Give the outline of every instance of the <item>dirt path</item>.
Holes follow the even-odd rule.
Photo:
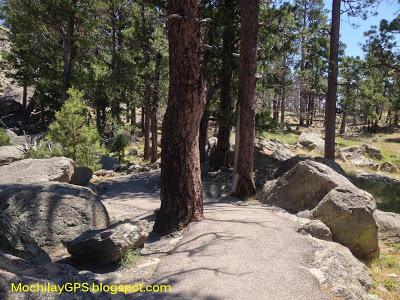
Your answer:
[[[308,259],[313,251],[312,246],[306,238],[296,232],[297,225],[287,217],[267,207],[245,206],[226,203],[206,203],[205,208],[205,220],[190,226],[184,237],[172,254],[163,258],[156,271],[152,282],[159,284],[171,284],[173,293],[169,295],[143,295],[141,299],[303,299],[329,299],[329,296],[321,291],[317,282],[307,269],[310,263]],[[154,210],[159,205],[157,184],[158,180],[157,172],[149,176],[127,177],[110,184],[103,198],[104,203],[121,203],[127,206],[150,210]]]

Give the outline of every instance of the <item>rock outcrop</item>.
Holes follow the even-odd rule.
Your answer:
[[[63,157],[54,157],[56,158],[44,159],[26,159],[14,162],[0,167],[0,184],[29,183],[58,182],[70,182],[74,171],[74,162],[70,159]]]
[[[314,268],[309,269],[324,290],[327,290],[339,299],[349,299],[347,300],[363,299],[367,296],[371,286],[372,281],[367,268],[364,264],[355,258],[347,248],[336,243],[320,240],[314,240],[317,249],[314,255],[313,262]]]
[[[312,211],[313,217],[318,219],[328,226],[332,234],[333,240],[349,248],[354,255],[360,258],[365,258],[369,259],[379,255],[378,236],[378,227],[375,220],[374,213],[376,206],[374,199],[370,194],[355,187],[347,187],[341,186],[331,190]]]
[[[5,116],[9,114],[15,113],[21,110],[22,106],[19,102],[13,99],[13,97],[10,97],[6,96],[4,97],[0,97],[0,117]]]
[[[381,152],[378,148],[365,144],[360,146],[356,146],[341,148],[337,150],[337,157],[343,161],[360,167],[367,167],[375,170],[379,169],[379,164],[367,158],[366,156],[370,157],[374,159],[379,159],[377,160],[383,159]]]
[[[139,221],[132,223],[125,223],[114,226],[104,230],[96,230],[88,231],[66,244],[68,252],[76,259],[81,260],[94,262],[98,264],[105,265],[112,263],[118,262],[129,249],[142,248],[148,237],[148,225],[147,221]]]
[[[386,212],[377,210],[375,216],[378,226],[379,230],[379,239],[392,243],[400,243],[400,214],[390,212]]]
[[[323,151],[325,143],[325,142],[318,134],[314,133],[302,133],[299,138],[299,144],[305,148],[309,150],[312,150]]]
[[[291,158],[295,156],[289,147],[289,146],[277,140],[273,139],[269,140],[261,140],[256,147],[264,154],[276,160],[277,161],[284,161]]]
[[[306,160],[297,164],[295,167],[274,181],[269,181],[264,185],[260,200],[265,203],[274,205],[282,208],[290,212],[295,213],[305,210],[310,210],[317,206],[320,201],[334,188],[340,186],[352,186],[351,182],[346,178],[325,165],[310,160]]]
[[[0,209],[12,224],[29,234],[46,252],[50,253],[52,249],[60,246],[62,242],[71,240],[88,230],[106,228],[109,224],[109,220],[108,213],[96,194],[89,189],[72,185],[60,183],[38,183],[36,184],[20,184],[0,185]]]
[[[50,262],[49,256],[39,247],[37,243],[26,231],[22,230],[13,224],[7,216],[0,210],[0,250],[6,253],[20,257],[28,260],[34,263],[43,263]]]
[[[279,162],[274,165],[275,169],[274,176],[275,179],[281,176],[292,169],[300,162],[307,160],[311,160],[325,165],[329,167],[338,173],[344,176],[345,176],[345,172],[339,164],[331,160],[327,159],[323,157],[315,157],[298,155],[296,156],[291,158],[284,161]]]
[[[0,147],[0,166],[9,164],[18,160],[20,160],[24,158],[24,150],[22,146],[11,145],[9,146],[4,146]]]

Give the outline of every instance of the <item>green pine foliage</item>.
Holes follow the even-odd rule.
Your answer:
[[[68,93],[69,98],[64,104],[60,111],[56,113],[56,120],[50,125],[49,138],[52,142],[62,144],[63,154],[67,157],[74,159],[78,165],[86,166],[93,169],[93,170],[98,169],[98,160],[100,155],[104,152],[103,148],[100,144],[100,140],[98,132],[92,125],[88,124],[86,117],[86,106],[83,100],[84,95],[81,91],[71,88]]]

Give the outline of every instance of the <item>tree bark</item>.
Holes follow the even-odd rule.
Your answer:
[[[63,38],[63,64],[64,62],[63,70],[63,92],[62,96],[64,101],[68,98],[68,90],[71,86],[72,64],[72,58],[74,41],[75,19],[75,7],[77,1],[73,1],[73,6],[68,16],[67,28],[66,29]]]
[[[206,100],[206,104],[203,115],[201,119],[200,125],[199,142],[200,160],[201,164],[206,162],[208,157],[207,156],[206,146],[208,142],[208,134],[209,124],[210,110],[209,106],[214,93],[214,88],[210,86],[208,86],[208,88]]]
[[[149,80],[145,80],[144,95],[144,100],[143,98],[145,111],[144,120],[144,159],[145,161],[150,159],[150,132],[151,112],[151,107],[150,109],[151,102],[151,88]]]
[[[131,122],[131,126],[136,126],[136,106],[134,103],[131,108],[131,116],[130,118]]]
[[[22,105],[22,109],[24,113],[26,112],[27,104],[28,90],[28,86],[29,85],[25,84],[23,86],[23,94]]]
[[[151,107],[151,139],[152,143],[151,152],[151,162],[153,163],[157,161],[158,157],[158,127],[157,116],[159,104],[160,80],[160,74],[161,54],[157,52],[156,59],[155,72],[153,86],[153,91]]]
[[[206,99],[206,90],[203,78],[203,48],[200,22],[198,21],[201,17],[200,0],[169,0],[168,4],[167,15],[178,14],[183,18],[174,18],[169,21],[168,26],[170,82],[168,104],[163,123],[161,163],[161,206],[156,218],[154,231],[163,234],[167,234],[175,230],[180,230],[187,226],[190,222],[203,220],[203,190],[202,186],[199,153],[199,127]]]
[[[337,88],[338,66],[338,52],[339,46],[340,24],[340,16],[341,0],[333,0],[332,5],[332,20],[330,36],[330,55],[329,59],[328,82],[328,87],[326,100],[325,117],[325,158],[335,160],[335,139],[336,117],[336,108]]]
[[[238,123],[235,154],[235,161],[234,176],[232,190],[232,194],[242,198],[245,198],[255,193],[255,187],[253,170],[254,158],[255,120],[255,104],[256,82],[257,52],[258,14],[259,0],[240,0],[241,27],[240,34],[240,64],[239,87],[238,114]]]
[[[222,167],[229,167],[230,141],[230,137],[231,133],[233,108],[231,91],[232,89],[232,80],[234,64],[235,64],[233,54],[234,50],[235,28],[235,0],[230,0],[228,1],[223,1],[222,5],[223,35],[222,60],[220,74],[220,85],[221,91],[219,116],[218,121],[218,139],[212,169],[214,170],[218,170]]]

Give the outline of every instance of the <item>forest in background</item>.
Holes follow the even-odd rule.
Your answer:
[[[244,197],[255,192],[252,176],[253,126],[258,133],[279,131],[289,133],[319,122],[326,130],[326,156],[334,160],[336,124],[338,134],[345,136],[356,131],[374,133],[395,128],[399,123],[400,101],[400,71],[398,41],[400,17],[381,21],[380,26],[365,33],[364,57],[345,57],[345,45],[339,42],[337,19],[342,14],[367,18],[381,1],[333,1],[333,16],[324,8],[323,1],[255,1],[247,6],[239,1],[193,1],[182,8],[173,0],[168,7],[164,1],[93,0],[85,1],[2,0],[1,13],[10,48],[1,54],[1,68],[23,88],[22,102],[23,112],[16,124],[24,133],[39,133],[49,129],[48,140],[63,145],[59,152],[96,170],[96,158],[107,150],[121,154],[128,143],[128,136],[141,134],[144,138],[143,160],[155,163],[160,157],[160,129],[164,119],[161,149],[165,155],[164,171],[173,182],[164,182],[164,199],[177,198],[201,199],[187,190],[175,195],[176,177],[188,177],[188,190],[199,183],[197,171],[199,164],[185,161],[173,152],[191,154],[190,144],[198,137],[200,162],[207,162],[211,171],[232,166],[233,133],[241,138],[242,168],[238,173],[248,175],[237,192]],[[195,16],[193,28],[179,28],[174,32],[175,25],[187,20],[178,11],[186,9]],[[211,156],[206,151],[209,136],[217,136],[216,146]],[[189,173],[174,171],[180,163],[190,165]],[[189,92],[195,92],[194,103],[186,102]],[[237,113],[241,97],[249,101],[242,105],[242,113]],[[188,139],[187,143],[176,141],[179,132]],[[3,118],[6,127],[16,121]],[[190,212],[185,224],[197,213]],[[33,90],[32,98],[28,97],[28,89]],[[246,11],[249,21],[243,25]],[[198,86],[193,88],[193,81],[200,81]],[[176,152],[183,145],[190,148]],[[40,151],[48,151],[47,144]],[[49,154],[32,153],[37,156]]]

